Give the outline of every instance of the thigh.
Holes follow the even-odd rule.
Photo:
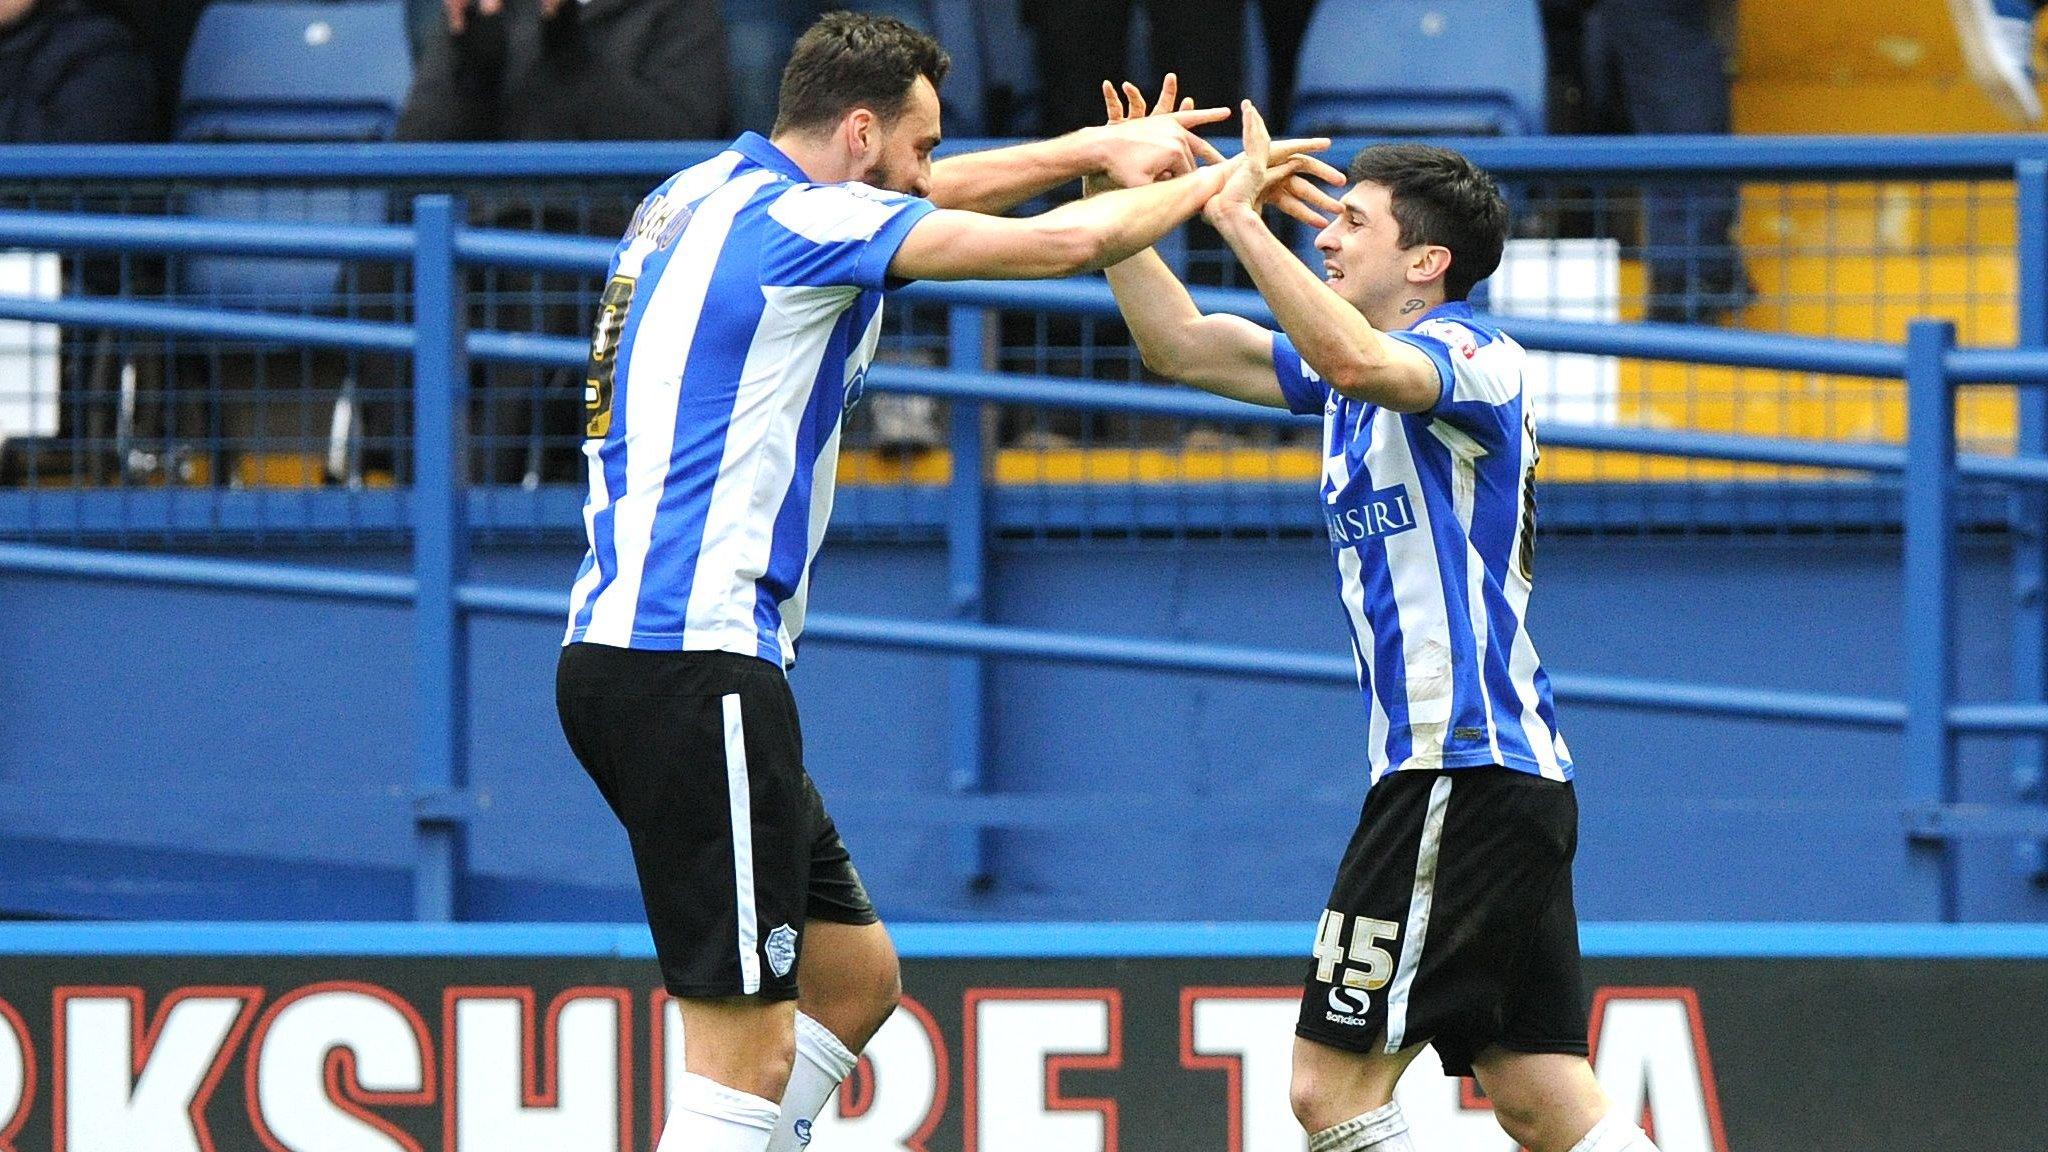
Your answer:
[[[838,830],[809,776],[806,772],[803,782],[816,831],[812,840],[806,914],[809,918],[841,924],[858,926],[877,923],[878,918],[869,895]]]
[[[797,750],[794,712],[780,668],[756,659],[724,653],[639,652],[579,644],[566,647],[558,675],[558,702],[569,741],[628,834],[665,983],[672,994],[690,998],[746,996],[791,1000],[797,996],[797,952],[805,917],[815,816]]]

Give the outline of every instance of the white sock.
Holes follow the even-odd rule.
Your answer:
[[[765,1152],[799,1152],[810,1144],[812,1123],[833,1091],[855,1068],[858,1058],[828,1029],[800,1011],[795,1017],[796,1057],[790,1078],[781,1102],[781,1117]]]
[[[1408,1134],[1408,1126],[1396,1101],[1311,1135],[1309,1139],[1309,1152],[1415,1152]]]
[[[1643,1130],[1617,1110],[1609,1114],[1593,1126],[1570,1151],[1572,1152],[1657,1152],[1656,1148]]]
[[[723,1085],[700,1075],[686,1073],[674,1092],[674,1107],[668,1116],[656,1152],[763,1152],[776,1126],[778,1110],[776,1103]]]

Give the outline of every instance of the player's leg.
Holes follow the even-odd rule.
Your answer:
[[[810,1125],[838,1085],[851,1073],[863,1048],[894,1011],[901,996],[900,967],[895,949],[874,908],[847,850],[807,772],[802,783],[811,829],[806,927],[798,970],[801,993],[795,1020],[796,1060],[787,1088],[780,1098],[781,1115],[768,1152],[795,1152],[809,1143]]]
[[[1295,1115],[1310,1138],[1310,1152],[1413,1152],[1406,1123],[1393,1099],[1394,1087],[1422,1046],[1412,1046],[1397,1053],[1348,1051],[1297,1035],[1294,1048],[1289,1098]]]
[[[762,660],[721,652],[656,652],[578,644],[565,647],[558,670],[558,704],[568,742],[627,831],[664,982],[683,1016],[686,1073],[674,1087],[660,1152],[763,1152],[775,1128],[796,1052],[797,963],[805,917],[814,819],[806,792],[794,712],[781,669]]]
[[[1654,1145],[1632,1119],[1617,1112],[1584,1058],[1575,1054],[1515,1052],[1495,1045],[1479,1055],[1472,1064],[1504,1130],[1529,1152],[1656,1152]]]
[[[686,1076],[674,1089],[657,1152],[760,1152],[767,1147],[779,1120],[779,1101],[791,1076],[795,1054],[794,1021],[796,1006],[792,1000],[763,1000],[757,996],[713,999],[683,998],[678,1002],[683,1017]]]
[[[1434,951],[1429,949],[1430,893],[1434,890],[1452,781],[1442,772],[1389,773],[1371,788],[1319,923],[1296,1030],[1290,1094],[1292,1106],[1315,1152],[1410,1152],[1407,1125],[1393,1099],[1394,1085],[1432,1031],[1444,999],[1434,991]]]
[[[861,1051],[894,1011],[902,993],[897,958],[885,928],[878,922],[859,925],[811,919],[799,971],[802,991],[795,1020],[795,1061],[787,1087],[780,1097],[781,1115],[768,1152],[793,1152],[808,1145],[810,1126],[835,1090],[854,1069]]]
[[[1470,1068],[1491,1100],[1498,1122],[1528,1152],[1655,1152],[1632,1118],[1614,1114],[1614,1107],[1587,1064],[1587,1026],[1571,865],[1576,846],[1577,802],[1568,788],[1531,780],[1515,780],[1509,792],[1516,799],[1517,825],[1547,830],[1538,842],[1555,839],[1565,845],[1564,859],[1545,883],[1519,884],[1494,902],[1503,911],[1502,924],[1520,944],[1499,976],[1504,991],[1500,1032],[1469,1057]]]

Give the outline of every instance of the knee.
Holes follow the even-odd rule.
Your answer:
[[[1539,1138],[1542,1134],[1545,1116],[1542,1110],[1531,1105],[1528,1101],[1511,1097],[1494,1097],[1491,1101],[1497,1123],[1521,1148],[1539,1148],[1544,1146]]]
[[[1312,1135],[1338,1125],[1371,1108],[1357,1106],[1356,1092],[1339,1091],[1340,1086],[1314,1068],[1297,1065],[1292,1074],[1289,1097],[1293,1113],[1304,1132]]]
[[[889,1018],[900,1004],[903,994],[900,964],[892,951],[884,964],[878,965],[869,992],[869,1015],[873,1029],[879,1029]]]

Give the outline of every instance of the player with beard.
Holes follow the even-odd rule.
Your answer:
[[[898,959],[803,763],[796,707],[786,679],[804,619],[811,567],[829,518],[843,409],[857,398],[880,335],[883,292],[917,279],[1049,278],[1107,266],[1138,252],[1199,211],[1237,168],[1189,132],[1229,111],[1185,109],[1025,145],[933,161],[947,58],[935,42],[896,20],[841,12],[827,15],[800,38],[783,78],[773,136],[744,135],[716,157],[673,176],[644,199],[612,262],[592,343],[585,391],[588,552],[572,588],[569,624],[558,666],[558,708],[570,746],[628,832],[666,989],[681,1001],[687,1073],[675,1088],[661,1152],[782,1152],[807,1142],[810,1121],[898,1002]],[[991,215],[1084,174],[1107,172],[1132,187],[1019,220]],[[1276,146],[1281,162],[1326,140]]]

